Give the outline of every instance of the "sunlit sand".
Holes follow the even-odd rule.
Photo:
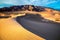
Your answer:
[[[0,40],[46,40],[44,39],[43,38],[36,35],[28,31],[15,21],[14,19],[9,18],[7,19],[0,19]]]

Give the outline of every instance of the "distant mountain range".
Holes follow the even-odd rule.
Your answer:
[[[24,0],[26,1],[22,0],[17,0],[19,1],[15,0],[9,0],[9,3],[8,0],[4,1],[5,0],[1,0],[0,3],[0,8],[5,7],[9,7],[15,5],[28,5],[26,4],[30,5],[41,6],[52,8],[58,10],[60,10],[60,0],[31,0],[33,1],[29,0]]]
[[[44,6],[34,6],[34,5],[9,5],[9,4],[4,4],[0,6],[3,6],[3,7],[0,8],[0,12],[9,12],[10,11],[12,12],[12,11],[25,11],[25,10],[28,10],[28,11],[36,11],[39,12],[44,10],[45,11],[45,8],[48,9],[56,10],[52,8],[49,8],[49,7],[44,7]],[[57,11],[60,11],[58,8]],[[4,6],[5,6],[5,7]]]
[[[45,8],[41,6],[37,6],[31,5],[20,5],[12,6],[8,5],[11,7],[6,7],[0,8],[0,12],[7,12],[18,11],[27,11],[25,10],[31,11],[35,11],[39,12],[45,10]]]

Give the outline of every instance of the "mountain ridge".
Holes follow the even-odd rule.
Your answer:
[[[49,7],[44,7],[44,6],[34,6],[34,5],[15,5],[13,6],[12,5],[11,6],[9,5],[9,7],[3,7],[3,8],[0,8],[0,12],[4,11],[3,9],[5,9],[5,11],[7,10],[8,11],[8,10],[12,11],[14,8],[17,11],[21,9],[22,10],[21,8],[28,9],[29,8],[29,6],[33,7],[34,8],[34,7],[38,7],[36,9],[40,9],[41,10],[40,8],[44,9],[47,8],[47,9],[52,9],[52,10],[60,11],[60,10],[57,10]],[[24,7],[25,7],[25,8]],[[7,9],[8,9],[8,10]]]

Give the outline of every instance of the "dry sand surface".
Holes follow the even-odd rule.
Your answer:
[[[13,19],[9,18],[7,19],[0,19],[0,40],[46,40],[44,39],[43,38],[36,35],[30,32],[25,29]]]

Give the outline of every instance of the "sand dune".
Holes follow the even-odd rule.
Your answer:
[[[36,35],[30,32],[25,29],[13,19],[9,19],[11,18],[7,19],[0,19],[0,40],[45,40],[43,38]]]

